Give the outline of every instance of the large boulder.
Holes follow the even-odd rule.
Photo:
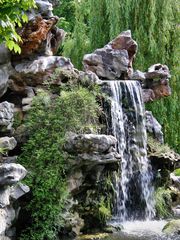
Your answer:
[[[19,164],[12,163],[6,164],[7,163],[0,165],[0,186],[4,186],[16,184],[17,183],[25,177],[27,173],[26,169],[21,165]]]
[[[134,58],[137,51],[137,43],[132,39],[130,30],[123,32],[113,40],[103,47],[103,48],[95,50],[94,52],[90,54],[86,54],[83,59],[83,63],[85,71],[91,71],[95,73],[99,77],[103,79],[120,79],[129,78],[132,74],[133,70],[132,69],[132,63]]]
[[[11,83],[11,88],[13,89],[17,89],[19,88],[15,85],[21,86],[20,91],[25,91],[27,85],[32,86],[36,86],[39,84],[41,84],[47,80],[49,80],[52,84],[54,80],[55,79],[51,78],[51,74],[55,71],[56,67],[63,71],[64,70],[73,71],[73,66],[69,59],[65,58],[66,57],[54,56],[40,56],[42,57],[38,57],[36,60],[28,61],[24,61],[20,63],[15,66],[16,74],[14,74],[11,78],[12,82]]]
[[[67,139],[66,143],[65,143],[64,147],[66,151],[72,154],[76,154],[89,153],[91,154],[96,153],[108,153],[112,151],[112,148],[114,148],[117,141],[116,138],[110,135],[86,134],[81,134],[77,135],[75,134],[71,134]]]
[[[0,138],[0,148],[5,151],[13,150],[16,146],[17,143],[14,137],[4,137]]]
[[[176,219],[178,220],[172,220],[165,225],[163,229],[163,233],[168,234],[175,234],[180,235],[180,219]],[[179,239],[178,235],[177,238],[178,239]]]

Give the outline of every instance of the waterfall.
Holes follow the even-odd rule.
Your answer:
[[[117,150],[121,155],[122,157],[120,173],[115,179],[116,199],[114,209],[114,220],[123,221],[139,219],[152,219],[155,215],[153,196],[153,186],[151,185],[152,179],[152,170],[147,158],[146,145],[147,141],[145,124],[144,113],[144,106],[141,95],[141,88],[139,82],[135,81],[107,81],[111,91],[111,126],[112,124],[111,132],[117,139]]]

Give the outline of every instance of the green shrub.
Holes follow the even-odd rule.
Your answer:
[[[156,213],[157,217],[162,218],[166,218],[172,216],[171,204],[172,202],[171,195],[171,191],[162,187],[158,187],[155,193],[155,203]]]
[[[180,168],[179,168],[175,170],[174,173],[176,176],[180,176]]]
[[[63,144],[64,146],[66,132],[69,131],[84,133],[87,128],[92,128],[95,132],[97,129],[96,124],[98,119],[99,107],[96,102],[95,96],[90,92],[83,88],[75,88],[70,91],[64,91],[55,99],[51,99],[47,93],[42,91],[34,99],[32,107],[25,123],[29,132],[30,137],[28,141],[24,146],[19,162],[27,168],[30,174],[28,176],[25,181],[28,186],[30,186],[32,195],[31,200],[26,207],[30,215],[30,224],[22,233],[19,239],[34,240],[55,240],[59,230],[63,225],[63,220],[61,216],[68,196],[68,192],[66,184],[66,173],[70,167],[68,163],[68,154],[63,151]]]

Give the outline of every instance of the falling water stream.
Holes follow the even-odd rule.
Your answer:
[[[146,132],[144,116],[144,106],[141,95],[141,90],[139,82],[135,81],[108,81],[111,91],[111,111],[112,133],[117,139],[117,151],[122,155],[121,167],[119,177],[116,178],[116,201],[114,211],[114,221],[118,221],[122,222],[130,220],[143,219],[143,220],[152,219],[155,215],[153,196],[153,188],[151,183],[152,179],[152,170],[147,157],[146,146],[147,139],[146,138]]]

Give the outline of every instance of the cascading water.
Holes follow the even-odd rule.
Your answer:
[[[155,216],[153,196],[153,188],[151,184],[152,178],[152,170],[147,158],[146,145],[146,132],[144,116],[144,107],[141,95],[141,88],[139,82],[135,81],[108,81],[111,91],[111,121],[112,127],[111,132],[117,139],[117,151],[122,155],[121,167],[119,177],[116,178],[116,201],[114,209],[114,220],[123,222],[123,221],[139,219],[151,219]]]

